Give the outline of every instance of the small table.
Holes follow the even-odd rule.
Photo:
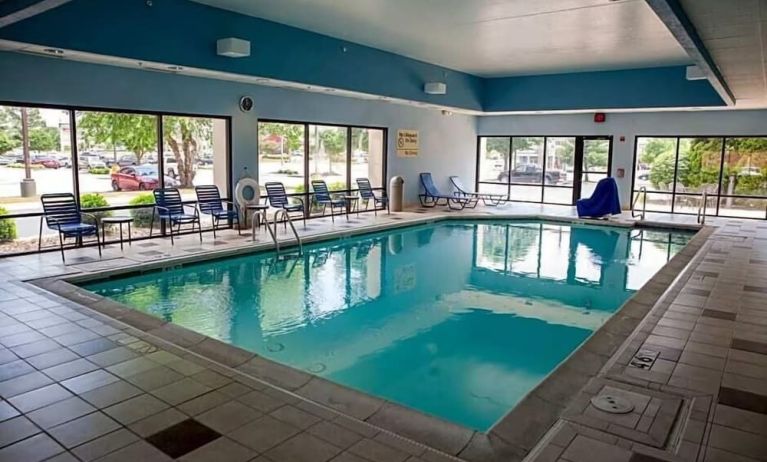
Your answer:
[[[134,220],[133,217],[127,216],[114,216],[110,217],[105,217],[101,219],[102,244],[104,245],[106,244],[105,235],[106,225],[115,224],[119,225],[119,229],[120,239],[119,239],[121,250],[125,249],[124,248],[123,243],[124,242],[123,235],[123,224],[127,224],[128,240],[129,245],[131,245],[131,225]]]
[[[264,222],[268,221],[267,212],[269,205],[263,204],[253,204],[245,206],[246,212],[246,227],[247,225],[247,215],[248,211],[253,211],[253,220],[252,231],[255,233],[256,226],[260,226],[263,219]]]
[[[359,197],[358,195],[344,195],[343,198],[345,201],[346,217],[348,222],[349,218],[350,209],[357,208],[355,213],[359,214],[359,209],[358,205]]]

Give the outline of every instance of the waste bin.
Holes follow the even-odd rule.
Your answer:
[[[390,203],[390,210],[394,212],[401,212],[403,208],[403,191],[404,179],[400,176],[395,176],[390,179],[388,195]]]

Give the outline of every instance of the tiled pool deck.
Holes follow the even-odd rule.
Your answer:
[[[76,290],[57,278],[121,270],[139,265],[167,264],[168,260],[198,258],[205,252],[253,248],[249,237],[229,231],[206,235],[201,245],[195,235],[179,239],[173,248],[167,239],[137,242],[122,253],[117,245],[110,246],[99,261],[94,248],[67,252],[68,266],[54,253],[0,259],[0,461],[75,460],[148,461],[233,461],[436,462],[452,460],[487,461],[650,461],[657,460],[742,461],[767,459],[767,222],[711,219],[708,227],[568,361],[488,434],[475,433],[340,387],[123,308],[111,302]],[[443,213],[366,214],[347,221],[313,220],[302,234],[346,233],[364,226],[404,224]],[[445,215],[573,216],[571,207],[513,205]],[[592,396],[605,393],[626,398],[635,406],[631,413],[617,415],[600,412],[589,403]],[[695,218],[658,215],[647,220],[693,224]],[[269,245],[264,232],[256,242]],[[644,360],[634,359],[640,349]]]

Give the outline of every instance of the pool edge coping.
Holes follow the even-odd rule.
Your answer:
[[[505,415],[485,432],[476,431],[381,398],[370,395],[288,366],[138,311],[75,285],[84,282],[210,260],[260,252],[273,249],[272,245],[246,243],[235,248],[206,250],[198,253],[93,272],[71,273],[25,281],[136,329],[210,361],[223,365],[258,381],[327,408],[331,411],[450,455],[479,461],[488,459],[475,453],[477,441],[484,441],[492,447],[493,457],[502,456],[518,460],[526,456],[557,422],[567,406],[563,406],[547,420],[527,421],[526,429],[534,428],[537,439],[530,436],[520,441],[507,431],[512,421],[519,422],[518,410],[536,398],[538,392],[553,383],[563,374],[579,367],[579,363],[591,360],[583,357],[589,344],[603,342],[603,337],[616,336],[609,328],[628,307],[637,304],[647,306],[640,318],[627,316],[622,329],[631,328],[622,334],[625,341],[608,343],[609,349],[602,354],[603,360],[595,373],[586,375],[586,381],[603,373],[607,365],[634,335],[657,302],[679,282],[678,278],[701,249],[713,231],[713,227],[667,223],[591,220],[572,217],[541,214],[506,215],[474,212],[463,214],[430,215],[408,218],[400,222],[377,224],[311,235],[304,242],[317,242],[444,221],[468,219],[503,220],[531,220],[628,228],[652,227],[698,232],[682,250],[670,260],[639,290],[615,311],[612,317],[575,350]],[[651,285],[672,272],[680,271],[664,288]],[[649,293],[654,295],[652,305],[635,301]],[[585,382],[565,398],[569,401],[577,396]],[[296,245],[295,239],[281,242]]]

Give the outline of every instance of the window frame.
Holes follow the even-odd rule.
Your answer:
[[[226,190],[222,196],[222,200],[231,200],[233,188],[232,179],[232,115],[194,113],[113,107],[107,107],[80,105],[56,104],[0,100],[0,106],[15,107],[23,107],[33,109],[49,109],[67,111],[69,119],[72,167],[72,193],[78,206],[81,206],[81,194],[79,180],[79,160],[80,155],[77,144],[77,127],[76,112],[91,112],[116,113],[138,115],[147,115],[156,117],[157,137],[158,171],[164,171],[163,150],[163,116],[169,116],[216,119],[226,121]],[[120,211],[126,211],[149,207],[146,205],[125,205],[88,208],[87,212]],[[43,211],[37,212],[27,212],[3,215],[2,219],[12,219],[42,217]],[[24,251],[1,254],[0,258],[21,255],[58,251],[58,247],[52,248],[43,248],[39,250]],[[165,237],[165,228],[153,236],[134,237],[134,241]],[[76,243],[77,248],[94,246],[97,244],[89,242]],[[165,186],[164,175],[159,175],[161,188]],[[184,204],[195,204],[195,200],[183,201]],[[191,234],[197,231],[184,231],[180,234]],[[213,231],[210,229],[203,229],[203,232]]]
[[[350,194],[359,190],[352,187],[351,169],[352,165],[352,129],[380,130],[383,132],[382,161],[382,176],[383,184],[379,186],[373,186],[372,190],[386,191],[388,164],[388,151],[389,131],[388,127],[357,124],[345,124],[329,122],[283,119],[259,118],[256,123],[256,132],[258,137],[259,124],[266,123],[301,125],[304,131],[303,149],[304,185],[304,193],[288,193],[287,197],[301,197],[308,205],[313,194],[310,190],[310,184],[309,173],[310,169],[309,158],[310,147],[309,142],[309,125],[346,128],[346,146],[345,173],[347,189],[332,191],[333,194],[344,193]],[[260,146],[257,149],[257,181],[261,184],[261,174],[260,163],[258,159]],[[304,208],[305,218],[313,218],[310,213],[312,208],[308,206]]]
[[[605,139],[609,142],[607,171],[605,176],[612,177],[613,155],[613,135],[563,135],[559,134],[547,135],[505,135],[487,134],[489,135],[477,135],[475,165],[475,174],[474,189],[479,192],[479,185],[483,184],[503,186],[507,187],[507,199],[512,202],[568,206],[573,206],[580,195],[581,189],[580,177],[583,172],[583,140]],[[510,181],[511,175],[508,182],[493,181],[480,181],[480,161],[482,142],[482,138],[508,138],[510,166],[513,154],[514,138],[542,138],[543,142],[542,147],[543,163],[542,161],[541,183],[522,183]],[[572,186],[560,185],[545,185],[545,177],[548,166],[548,142],[549,138],[574,138],[574,157],[580,148],[581,155],[580,164],[573,158],[573,176],[579,176],[579,181],[577,185],[573,182]],[[511,186],[524,186],[540,188],[540,200],[536,201],[511,199]],[[544,201],[546,188],[569,189],[573,191],[573,199],[571,204]],[[602,172],[591,171],[587,173],[602,174]]]
[[[688,135],[641,135],[637,134],[634,138],[634,150],[632,164],[631,187],[631,203],[633,208],[635,197],[640,191],[636,187],[636,170],[638,154],[638,146],[640,138],[656,138],[675,139],[675,159],[673,185],[671,192],[649,190],[645,193],[650,194],[671,196],[671,207],[670,211],[660,210],[647,210],[652,213],[659,213],[689,215],[697,215],[693,212],[675,211],[676,196],[689,197],[701,197],[702,193],[677,193],[676,188],[679,159],[680,144],[682,139],[706,138],[721,140],[721,146],[719,172],[719,176],[716,194],[708,194],[707,199],[716,201],[715,213],[710,213],[711,208],[707,208],[706,216],[738,219],[757,220],[767,220],[767,203],[765,207],[764,217],[741,216],[733,215],[723,215],[719,212],[722,199],[730,198],[739,199],[762,199],[767,201],[767,193],[763,196],[750,195],[722,194],[723,178],[727,141],[731,139],[758,138],[767,140],[767,135],[710,135],[706,134]]]

